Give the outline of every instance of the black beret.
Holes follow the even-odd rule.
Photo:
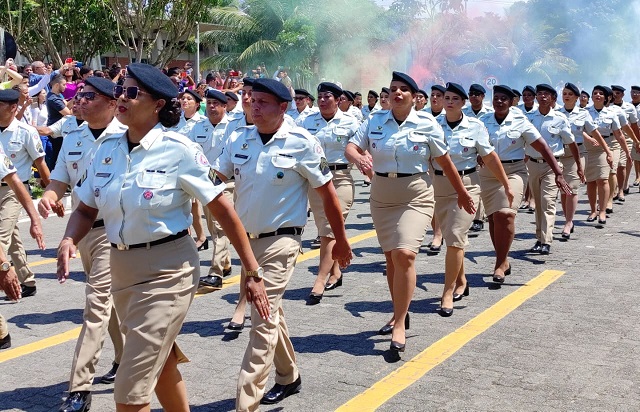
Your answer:
[[[343,94],[349,101],[353,102],[355,100],[355,96],[354,95],[351,91],[347,90],[343,90]]]
[[[401,72],[393,71],[392,76],[392,81],[397,81],[402,82],[409,86],[411,88],[412,92],[413,93],[418,92],[419,88],[417,84],[413,78],[406,74]]]
[[[4,90],[0,90],[0,102],[11,103],[11,104],[16,103],[17,103],[20,97],[20,92],[16,90],[12,89],[6,89]],[[112,84],[112,89],[113,87],[113,82]]]
[[[261,92],[270,94],[274,96],[279,100],[283,102],[291,102],[292,98],[288,88],[284,84],[277,80],[273,79],[265,78],[255,79],[253,83],[253,92]]]
[[[303,89],[296,89],[294,90],[295,94],[303,95],[307,97],[310,97],[311,95],[307,90]]]
[[[115,100],[114,93],[114,88],[115,84],[110,80],[100,77],[92,76],[87,78],[84,82],[85,84],[93,87],[100,94]]]
[[[482,85],[478,84],[471,84],[471,86],[469,88],[469,94],[473,93],[474,92],[479,93],[486,94],[486,90]]]
[[[231,91],[227,91],[225,94],[226,98],[227,96],[227,100],[230,99],[236,101],[236,102],[239,101],[239,98],[237,94]]]
[[[148,64],[140,63],[133,63],[128,65],[127,70],[127,75],[137,81],[141,87],[147,91],[153,96],[157,98],[168,99],[176,98],[178,94],[178,89],[174,83],[163,73],[155,67]]]
[[[362,94],[360,92],[356,91],[354,94],[354,97],[358,97],[358,96],[362,97]]]
[[[525,91],[528,91],[535,95],[536,94],[536,90],[533,86],[529,85],[526,85],[523,89],[522,93],[524,94]]]
[[[538,84],[536,87],[536,93],[542,91],[547,91],[557,96],[557,92],[551,85],[547,84]]]
[[[446,88],[444,86],[435,84],[437,85],[431,85],[431,90],[434,91],[434,90],[439,91],[443,94],[446,92]]]
[[[323,92],[327,92],[333,94],[336,98],[340,97],[343,93],[343,89],[341,87],[334,83],[328,82],[323,82],[318,85],[317,89],[318,93]]]
[[[421,89],[416,92],[422,94],[426,97],[427,97],[430,95],[423,89]]]
[[[493,87],[493,91],[494,95],[497,93],[501,93],[506,95],[510,98],[512,99],[516,97],[515,90],[505,85],[496,85]]]
[[[316,100],[314,96],[312,95],[307,96],[310,98],[313,103],[315,100]]]
[[[468,97],[463,87],[459,84],[451,82],[446,83],[446,90],[447,92],[451,92],[458,95],[464,99],[468,99]]]
[[[226,94],[216,89],[210,89],[206,91],[205,97],[208,99],[215,99],[221,102],[226,104],[227,100],[227,98]]]
[[[631,90],[636,91],[640,91],[640,86],[634,86],[636,85],[632,86],[631,85]]]
[[[623,86],[617,85],[612,85],[611,88],[614,91],[625,92],[626,90]]]
[[[373,90],[369,90],[368,93],[368,95],[372,95],[373,96],[377,99],[379,98],[379,94],[375,91]]]
[[[512,88],[513,94],[514,92],[514,97],[518,96],[519,97],[523,96],[522,95],[520,91],[514,88]]]
[[[598,90],[602,91],[607,97],[611,94],[609,90],[608,91],[608,87],[600,85],[596,85],[595,87],[594,85],[593,91]]]
[[[609,96],[612,96],[613,92],[613,91],[610,87],[606,86],[603,86],[604,90],[605,89]]]
[[[584,94],[588,97],[590,97],[590,94],[586,91],[584,90],[580,93],[583,94]]]
[[[390,93],[390,89],[387,87],[382,87],[381,92],[381,93],[383,92],[388,94],[389,95]]]
[[[183,95],[186,94],[190,94],[199,104],[202,100],[202,97],[197,93],[194,91],[190,89],[186,89]]]
[[[564,88],[565,88],[571,91],[574,95],[578,96],[580,95],[580,91],[576,85],[572,83],[569,82],[565,84]]]

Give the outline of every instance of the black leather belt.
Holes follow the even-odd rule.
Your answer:
[[[543,158],[541,159],[531,158],[531,157],[528,159],[536,163],[544,163],[547,161]],[[557,160],[560,160],[560,157],[557,156],[553,157]]]
[[[510,160],[501,160],[502,165],[503,164],[507,164],[519,162],[523,161],[523,159],[514,159]]]
[[[329,169],[332,170],[345,170],[349,168],[349,164],[337,164],[335,165],[329,165]]]
[[[247,236],[251,239],[258,239],[276,236],[281,235],[300,235],[304,232],[302,227],[286,227],[284,228],[280,228],[275,231],[257,234],[253,233],[247,233]]]
[[[408,177],[413,176],[420,173],[396,173],[392,172],[388,173],[374,172],[377,176],[393,178],[397,178]]]
[[[472,168],[460,171],[457,171],[460,176],[468,175],[472,173],[476,172],[477,168],[475,167]],[[444,172],[440,170],[436,169],[434,169],[434,174],[440,176],[444,176]]]
[[[92,229],[104,227],[105,225],[104,221],[103,219],[99,219],[94,222],[92,226]]]
[[[8,183],[3,182],[2,181],[1,186],[9,186]],[[28,185],[29,183],[28,181],[24,181],[22,182],[24,185]]]
[[[186,228],[185,230],[158,240],[150,242],[130,245],[120,244],[111,243],[111,246],[120,250],[126,250],[138,248],[150,248],[150,247],[170,242],[181,238],[188,235],[188,231]]]

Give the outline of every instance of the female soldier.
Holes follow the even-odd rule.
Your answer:
[[[480,198],[480,180],[477,171],[478,166],[477,157],[481,156],[484,164],[501,184],[511,206],[514,196],[510,189],[507,177],[498,157],[490,143],[486,130],[481,121],[463,114],[462,110],[468,97],[461,85],[454,83],[447,83],[444,98],[446,114],[437,119],[443,129],[446,141],[449,148],[449,155],[467,191],[472,197],[477,208]],[[445,318],[453,314],[453,303],[470,294],[464,268],[464,248],[468,246],[467,234],[474,217],[456,207],[457,193],[451,183],[445,176],[441,167],[434,165],[433,183],[436,203],[435,208],[436,218],[441,227],[447,247],[445,262],[445,275],[444,288],[438,313]]]
[[[586,222],[594,222],[597,218],[600,225],[606,224],[606,212],[607,202],[610,196],[609,178],[614,162],[614,154],[610,147],[613,139],[623,140],[620,124],[617,116],[613,111],[606,107],[606,101],[610,98],[606,87],[598,85],[592,91],[592,105],[586,108],[603,140],[585,139],[585,144],[587,152],[586,168],[587,193],[591,210]],[[596,198],[600,209],[596,210]]]
[[[385,87],[382,87],[380,94],[380,105],[382,110],[390,110],[391,106],[390,105],[390,92],[389,88]]]
[[[333,181],[340,203],[342,214],[345,221],[353,203],[355,188],[353,178],[351,174],[351,165],[345,157],[345,149],[350,138],[356,131],[360,124],[357,119],[341,111],[338,106],[338,100],[343,93],[342,89],[334,83],[324,82],[317,87],[319,112],[306,116],[301,125],[317,138],[323,149],[330,169],[333,175]],[[337,261],[332,260],[332,251],[336,241],[324,211],[322,199],[315,189],[311,188],[308,192],[310,204],[320,239],[320,259],[317,278],[307,301],[308,306],[318,304],[322,298],[324,290],[332,290],[342,285],[343,276]]]
[[[195,293],[199,272],[199,259],[194,240],[186,234],[191,222],[191,198],[196,197],[216,216],[233,242],[246,269],[257,269],[258,265],[250,249],[246,233],[233,209],[221,194],[225,186],[212,184],[215,177],[203,153],[187,138],[164,129],[175,125],[180,115],[176,89],[169,78],[150,65],[135,63],[130,65],[123,86],[114,86],[114,95],[118,97],[117,117],[129,130],[119,137],[104,142],[96,152],[93,163],[77,186],[77,193],[81,201],[71,217],[58,250],[58,278],[63,283],[69,276],[69,258],[75,256],[77,243],[88,233],[99,210],[103,213],[106,233],[112,247],[110,259],[114,305],[121,321],[121,330],[126,337],[122,361],[116,376],[114,394],[117,411],[148,411],[151,393],[154,389],[164,410],[187,411],[189,407],[185,385],[176,365],[187,360],[175,341]],[[257,305],[262,316],[268,316],[268,306]],[[263,286],[261,292],[257,291],[261,303],[267,301]]]
[[[496,254],[496,262],[494,267],[493,282],[502,283],[506,275],[511,274],[511,267],[507,259],[509,251],[515,235],[515,217],[528,182],[527,168],[524,161],[525,153],[525,145],[529,145],[538,152],[550,164],[557,165],[548,146],[540,134],[520,110],[510,109],[510,104],[514,96],[513,90],[507,86],[496,85],[493,89],[493,107],[495,112],[484,115],[480,119],[485,125],[489,134],[489,138],[500,160],[509,180],[509,186],[515,197],[511,202],[503,188],[503,184],[492,174],[483,169],[479,172],[481,191],[481,197],[485,205],[486,213],[488,217],[490,235]],[[556,175],[556,183],[564,193],[570,192],[559,168],[553,171]]]
[[[458,194],[457,205],[474,214],[473,200],[465,188],[448,155],[442,129],[428,112],[416,112],[413,108],[413,103],[418,86],[411,77],[403,73],[393,72],[390,88],[392,98],[390,111],[380,111],[371,115],[367,124],[358,130],[347,146],[346,157],[364,173],[373,177],[370,203],[372,216],[379,241],[385,255],[388,283],[395,314],[388,325],[392,327],[391,351],[403,352],[405,348],[405,328],[409,327],[408,310],[416,284],[415,259],[433,214],[434,201],[431,180],[427,174],[430,157],[435,159],[446,174]],[[389,327],[384,327],[380,333],[389,333]],[[372,154],[366,156],[365,150]]]

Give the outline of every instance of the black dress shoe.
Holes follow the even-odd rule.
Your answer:
[[[613,209],[611,208],[606,208],[605,210],[606,214],[611,214],[613,213]]]
[[[615,196],[614,196],[612,200],[614,201],[618,201],[619,200],[619,196],[617,195]]]
[[[37,292],[37,290],[36,286],[29,286],[22,284],[21,285],[21,292],[22,298],[30,297],[31,296],[35,296]]]
[[[438,314],[443,317],[448,317],[452,316],[453,312],[453,308],[449,308],[439,307],[437,310]]]
[[[484,228],[484,222],[481,220],[474,220],[470,229],[470,230],[475,232],[480,231],[482,231]]]
[[[99,379],[99,383],[106,384],[110,384],[114,383],[116,376],[117,370],[119,366],[119,364],[114,362],[112,367],[111,370],[104,375]]]
[[[540,254],[545,255],[549,255],[550,253],[550,245],[548,244],[542,244],[541,247]]]
[[[90,410],[91,404],[91,392],[87,391],[79,391],[77,392],[71,392],[65,401],[64,401],[59,410],[61,412],[85,412]]]
[[[462,294],[456,294],[454,293],[453,297],[453,301],[456,302],[462,300],[464,296],[469,296],[470,292],[469,285],[468,282]]]
[[[572,224],[572,226],[569,232],[565,232],[563,231],[561,235],[562,237],[563,238],[568,240],[573,232],[574,232],[574,227],[576,226]]]
[[[508,269],[504,271],[505,276],[507,276],[511,274],[511,265],[509,265]]]
[[[234,331],[241,331],[245,328],[244,318],[242,323],[237,323],[232,321],[231,320],[227,326],[227,329]]]
[[[5,337],[0,339],[0,350],[5,349],[7,349],[11,347],[11,339],[10,334],[7,334]]]
[[[306,304],[310,306],[319,304],[322,299],[323,295],[324,294],[320,293],[311,292],[307,299]]]
[[[625,194],[625,195],[630,193],[630,189],[628,188],[623,190],[623,194]],[[624,199],[623,200],[624,202]]]
[[[315,249],[320,247],[321,243],[320,237],[318,235],[318,237],[311,241],[311,248]]]
[[[599,219],[598,217],[598,224],[601,225],[605,225],[606,223],[606,219]]]
[[[216,289],[221,289],[222,287],[222,278],[221,276],[213,275],[209,275],[205,277],[201,277],[199,281],[199,287],[208,287]]]
[[[393,329],[393,325],[388,324],[384,326],[378,331],[378,334],[382,335],[386,335],[391,334]],[[410,316],[408,312],[405,318],[405,330],[409,330],[410,328]]]
[[[223,269],[223,277],[227,277],[231,275],[232,273],[232,268],[230,267],[231,268]]]
[[[540,253],[542,249],[542,244],[540,241],[536,241],[536,242],[533,248],[530,249],[530,252],[536,253]]]
[[[595,221],[597,217],[595,215],[593,216],[588,216],[586,220],[588,222],[593,222]]]
[[[398,352],[404,352],[405,350],[406,344],[403,344],[395,341],[391,341],[390,348],[391,351]]]
[[[205,239],[205,241],[197,247],[197,249],[198,251],[207,250],[209,249],[209,240],[207,239]]]
[[[298,378],[293,382],[287,385],[275,384],[270,391],[265,394],[259,403],[268,405],[277,403],[289,396],[300,392],[301,388],[301,378],[299,375]]]
[[[343,276],[342,273],[340,277],[335,283],[331,283],[327,282],[325,286],[325,291],[332,290],[342,286],[343,278]]]

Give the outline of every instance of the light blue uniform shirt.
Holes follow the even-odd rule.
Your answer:
[[[564,107],[560,108],[559,112],[565,115],[568,119],[571,126],[571,130],[577,144],[583,144],[584,140],[583,131],[590,135],[593,133],[596,127],[586,109],[582,109],[577,104],[570,112]]]
[[[17,172],[16,171],[15,167],[8,156],[7,157],[0,145],[0,180],[4,180],[9,174]]]
[[[129,154],[126,134],[104,141],[97,150],[84,180],[79,181],[76,191],[80,200],[88,206],[100,210],[103,214],[108,242],[130,245],[155,241],[187,229],[192,224],[191,201],[194,196],[205,206],[224,191],[225,185],[213,185],[214,173],[199,146],[180,134],[166,131],[159,122]]]
[[[548,114],[542,115],[538,109],[525,114],[529,120],[540,133],[543,138],[546,142],[554,156],[558,157],[564,154],[564,146],[575,142],[568,119],[563,114],[551,108]],[[541,159],[542,157],[540,153],[528,145],[524,152],[529,156],[535,159]]]
[[[613,131],[620,130],[621,128],[618,115],[611,110],[611,109],[607,107],[603,107],[601,111],[596,110],[596,108],[592,105],[586,108],[594,123],[600,133],[603,137],[607,138],[612,137]]]
[[[478,120],[483,122],[489,135],[489,139],[501,161],[519,160],[523,160],[525,156],[525,148],[541,137],[539,131],[532,125],[524,114],[519,110],[510,108],[508,115],[500,125],[495,118],[495,113],[490,113],[483,116]]]
[[[447,146],[445,142],[443,130],[432,115],[423,111],[417,112],[412,109],[406,120],[399,126],[395,120],[391,111],[378,111],[372,114],[362,125],[350,141],[364,151],[368,150],[373,159],[373,167],[376,172],[385,173],[407,173],[411,174],[428,172],[429,166],[429,158],[442,156],[447,153]]]
[[[31,176],[31,170],[32,164],[35,160],[45,156],[45,153],[39,135],[34,127],[27,125],[14,118],[7,128],[2,132],[0,132],[0,143],[4,149],[4,153],[8,156],[17,170],[18,178],[25,183]]]
[[[452,130],[447,123],[446,116],[438,119],[438,122],[443,129],[449,155],[457,170],[460,171],[470,169],[477,166],[477,155],[486,156],[495,150],[490,142],[487,130],[483,123],[477,119],[464,115],[461,122]],[[438,170],[443,170],[437,162],[433,162],[433,167]]]
[[[219,156],[222,151],[224,137],[229,124],[227,115],[225,114],[221,121],[215,127],[210,121],[208,117],[204,116],[192,127],[188,135],[189,139],[201,146],[203,152],[211,164]]]
[[[317,138],[324,151],[327,160],[330,165],[349,163],[345,156],[345,150],[350,138],[354,135],[361,124],[354,117],[346,115],[342,111],[338,110],[332,119],[328,121],[324,119],[320,112],[307,116],[303,121],[301,126]]]
[[[469,104],[462,109],[463,114],[466,116],[473,118],[479,118],[484,115],[488,113],[493,113],[494,109],[490,107],[483,105],[479,112],[476,114],[473,109],[471,105]]]
[[[255,126],[242,127],[231,133],[222,153],[214,162],[213,168],[227,177],[235,177],[235,209],[248,233],[256,234],[272,232],[283,227],[304,227],[307,221],[308,187],[315,188],[321,187],[332,179],[322,148],[316,139],[303,128],[292,126],[285,121],[271,140],[264,145]]]

